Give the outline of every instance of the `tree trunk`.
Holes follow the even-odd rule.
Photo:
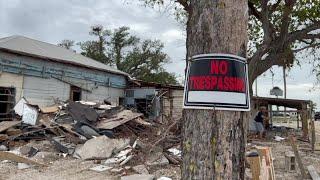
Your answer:
[[[183,113],[183,141],[182,145],[183,151],[182,179],[199,180],[219,179],[223,180],[228,179],[244,179],[244,165],[246,137],[246,130],[247,126],[246,119],[247,113],[242,112],[228,111],[201,110],[185,109]],[[248,9],[247,0],[190,0],[190,4],[187,34],[187,53],[189,57],[199,54],[208,53],[228,53],[246,57]]]

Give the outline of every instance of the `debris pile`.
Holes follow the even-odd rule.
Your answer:
[[[50,166],[51,161],[56,158],[76,158],[85,161],[92,161],[97,165],[88,169],[89,171],[102,172],[106,171],[123,176],[121,179],[130,179],[138,177],[144,179],[153,179],[156,177],[151,173],[156,168],[169,165],[179,165],[181,161],[180,140],[180,123],[168,121],[165,125],[155,122],[149,122],[145,120],[142,113],[137,112],[133,109],[129,109],[119,106],[113,106],[107,103],[101,104],[93,102],[73,102],[63,103],[48,107],[40,107],[30,104],[26,99],[22,98],[16,105],[14,109],[16,116],[12,121],[4,121],[0,122],[0,160],[10,161],[17,163],[18,169],[26,169],[32,167],[43,167]],[[163,179],[171,179],[167,177],[160,177]],[[41,162],[38,156],[42,157]]]

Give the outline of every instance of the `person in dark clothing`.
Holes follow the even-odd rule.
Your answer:
[[[263,115],[265,114],[267,110],[266,111],[266,107],[262,106],[257,114],[254,119],[255,123],[256,130],[259,134],[259,137],[261,140],[265,131],[264,126],[264,119],[267,118]]]

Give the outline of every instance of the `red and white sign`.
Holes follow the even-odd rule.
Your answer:
[[[185,84],[184,97],[184,108],[195,109],[211,109],[222,110],[245,111],[250,111],[250,100],[248,84],[248,70],[246,62],[246,59],[238,56],[227,54],[203,54],[199,55],[193,56],[188,65]]]

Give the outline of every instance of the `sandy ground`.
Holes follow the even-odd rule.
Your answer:
[[[102,172],[95,172],[88,169],[97,166],[93,161],[84,161],[72,158],[73,157],[65,157],[59,156],[51,146],[49,142],[40,142],[33,144],[33,146],[39,148],[41,152],[31,159],[48,164],[49,166],[44,168],[38,167],[31,167],[20,171],[17,167],[17,163],[5,161],[0,161],[0,180],[45,180],[86,180],[90,179],[105,180],[115,180],[120,179],[120,177],[124,175],[133,174],[133,170],[126,170],[120,173],[112,173],[108,171]],[[254,145],[268,146],[272,147],[272,155],[273,153],[275,171],[277,179],[284,180],[292,180],[299,179],[299,169],[297,165],[298,170],[294,172],[286,172],[285,167],[285,152],[293,150],[287,140],[279,142],[272,140],[274,134],[270,134],[271,139],[262,141],[252,140],[249,144]],[[310,144],[301,141],[297,141],[299,150],[304,166],[313,165],[320,175],[320,151],[311,152],[310,148]],[[180,167],[178,166],[167,165],[165,166],[152,169],[149,169],[150,174],[154,175],[158,178],[164,176],[172,178],[174,180],[180,179]],[[320,122],[316,122],[315,125],[316,125],[317,143],[320,143]],[[290,123],[295,126],[296,124]]]
[[[32,167],[27,169],[21,170],[17,169],[17,164],[12,162],[0,162],[0,180],[63,180],[86,180],[90,179],[95,180],[116,180],[120,179],[120,177],[125,175],[134,174],[133,170],[127,170],[118,174],[119,173],[112,173],[108,171],[100,172],[96,172],[89,170],[89,168],[97,166],[97,164],[94,164],[93,161],[84,161],[75,159],[71,158],[64,158],[57,160],[51,164],[47,167],[43,168],[37,167]],[[180,179],[180,167],[168,165],[160,168],[156,170],[150,171],[158,178],[163,176],[170,177],[173,179]]]

